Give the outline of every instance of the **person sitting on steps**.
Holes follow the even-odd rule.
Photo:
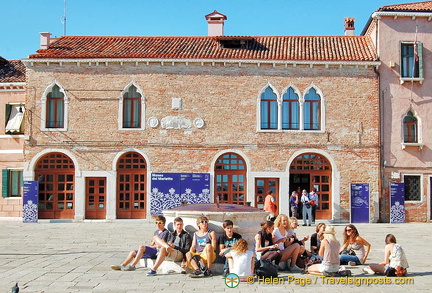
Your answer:
[[[167,240],[168,235],[169,231],[165,227],[166,219],[162,216],[157,216],[155,221],[157,229],[154,233],[153,239],[150,245],[148,246],[141,245],[138,250],[131,251],[124,261],[123,261],[121,265],[113,265],[110,267],[114,270],[131,271],[135,270],[137,265],[141,258],[156,258],[158,250],[161,246],[155,243],[155,236],[165,241]],[[128,264],[131,263],[131,265]]]
[[[190,235],[183,228],[184,224],[182,218],[176,217],[174,220],[174,226],[175,230],[169,233],[166,242],[161,238],[157,236],[154,237],[155,244],[162,248],[158,252],[157,258],[152,268],[147,272],[147,276],[153,276],[157,274],[157,270],[164,260],[167,258],[172,261],[180,261],[184,259],[191,246],[192,239]]]
[[[192,243],[190,250],[186,254],[187,261],[190,267],[191,267],[195,270],[191,275],[191,277],[197,277],[202,275],[207,276],[212,276],[211,268],[213,263],[216,259],[216,252],[215,254],[217,237],[215,232],[208,229],[209,220],[206,216],[202,216],[198,218],[196,222],[199,230],[194,233]],[[204,263],[204,267],[200,267],[201,259]]]

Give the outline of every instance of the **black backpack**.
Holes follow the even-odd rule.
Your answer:
[[[259,277],[266,277],[264,278],[273,277],[278,277],[278,266],[272,263],[271,260],[267,259],[261,259],[255,262],[255,274]]]

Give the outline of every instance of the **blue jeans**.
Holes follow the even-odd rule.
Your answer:
[[[310,226],[313,220],[312,217],[312,207],[307,208],[306,205],[307,204],[303,204],[302,217],[303,215],[303,223],[304,225],[309,224]],[[306,223],[306,215],[307,217],[308,223]]]
[[[230,252],[231,248],[227,249],[223,254],[223,258],[225,258],[225,263],[223,269],[225,271],[229,271],[229,265],[228,260],[225,256],[226,254]]]
[[[361,263],[357,256],[355,255],[341,254],[340,257],[340,264],[342,265],[346,265],[350,262],[354,262],[358,265],[362,264]]]

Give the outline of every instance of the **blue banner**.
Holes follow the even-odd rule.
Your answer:
[[[405,223],[405,213],[404,198],[405,194],[404,187],[404,183],[391,182],[390,185],[390,223]]]
[[[210,203],[210,174],[206,173],[152,173],[151,180],[151,184],[150,209],[151,215],[161,215],[163,210],[169,209],[185,204],[206,203]]]
[[[39,181],[24,181],[23,184],[23,215],[22,215],[24,223],[37,223],[38,219],[38,191]]]
[[[352,183],[351,186],[351,223],[369,223],[369,184],[365,183]]]

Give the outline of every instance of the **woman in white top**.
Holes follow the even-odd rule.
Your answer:
[[[276,227],[272,233],[274,238],[274,243],[279,245],[279,248],[281,251],[282,256],[280,261],[284,261],[290,259],[291,263],[289,270],[292,271],[300,271],[301,269],[296,265],[298,257],[300,253],[300,247],[299,243],[295,243],[295,237],[291,237],[288,230],[290,226],[290,224],[288,216],[284,214],[279,214],[275,220],[274,224]]]
[[[384,274],[388,276],[393,276],[397,275],[399,277],[404,276],[407,272],[406,270],[409,266],[404,252],[401,246],[397,244],[395,236],[392,234],[388,234],[385,239],[386,246],[385,247],[384,257],[384,261],[378,264],[370,264],[369,267],[364,268],[363,271],[369,274],[376,274],[374,273]]]
[[[254,267],[255,259],[256,255],[254,251],[248,250],[248,245],[246,239],[239,239],[233,246],[230,251],[230,252],[225,255],[228,260],[229,266],[229,272],[236,274],[241,278],[245,278],[254,275]]]

